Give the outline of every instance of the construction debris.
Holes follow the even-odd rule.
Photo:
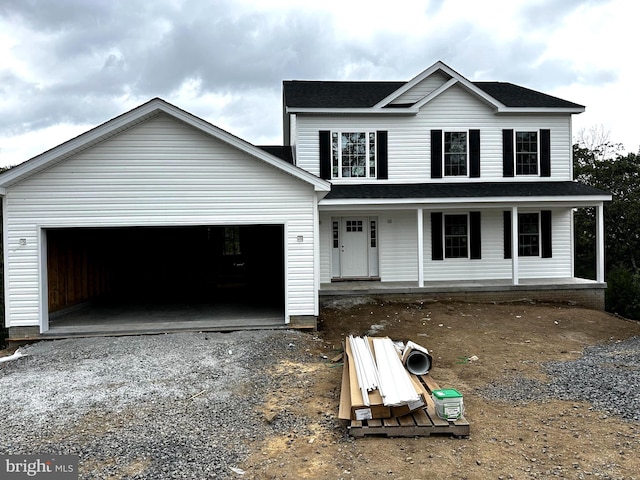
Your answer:
[[[465,436],[469,434],[469,424],[462,415],[462,407],[454,417],[452,408],[447,408],[446,414],[442,404],[436,409],[436,399],[431,395],[440,388],[427,373],[431,370],[432,358],[427,349],[412,342],[398,349],[388,337],[357,337],[349,336],[344,346],[344,361],[340,402],[338,418],[350,421],[349,432],[352,436],[359,437],[371,435],[398,436],[428,436],[434,434],[446,434],[458,436]],[[415,360],[410,365],[418,374],[409,372],[406,359],[413,351]],[[458,400],[462,406],[462,394]]]

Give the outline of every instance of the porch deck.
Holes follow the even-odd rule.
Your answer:
[[[419,287],[416,281],[385,282],[379,281],[337,281],[329,283],[322,283],[320,287],[320,296],[364,294],[391,294],[414,293],[431,293],[454,292],[513,290],[543,290],[587,288],[606,288],[606,284],[591,280],[573,277],[565,278],[551,278],[521,279],[518,285],[513,285],[510,279],[490,280],[440,281],[424,282],[424,287]]]
[[[524,298],[543,301],[569,302],[600,310],[604,310],[604,291],[606,283],[580,278],[568,277],[566,278],[550,278],[524,279],[517,285],[513,285],[510,279],[498,280],[443,281],[425,282],[424,287],[419,287],[417,282],[347,281],[340,281],[321,284],[319,294],[321,304],[325,304],[333,298],[348,296],[390,296],[407,295],[411,296],[448,297],[464,300],[479,301],[512,301]]]

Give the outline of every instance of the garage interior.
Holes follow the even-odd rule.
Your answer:
[[[47,276],[50,335],[116,333],[185,330],[217,330],[284,326],[284,225],[239,225],[235,226],[144,227],[116,228],[71,228],[47,229]]]

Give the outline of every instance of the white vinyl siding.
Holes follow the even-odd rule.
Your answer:
[[[571,209],[552,209],[552,258],[531,257],[519,256],[519,266],[520,278],[550,278],[569,277],[573,276],[572,270],[571,225]],[[549,208],[541,208],[539,209],[519,209],[519,213],[538,213],[542,210],[546,210]],[[516,248],[513,253],[517,252]]]
[[[511,259],[504,259],[503,236],[503,215],[502,210],[481,210],[481,259],[473,260],[466,258],[449,258],[442,260],[432,260],[431,227],[431,217],[430,212],[425,212],[424,225],[425,230],[424,235],[425,262],[424,273],[425,281],[462,280],[486,280],[511,278]],[[447,210],[445,214],[467,214],[470,210]]]
[[[429,210],[424,209],[424,282],[437,281],[481,280],[509,280],[512,276],[512,259],[504,259],[503,230],[503,209],[474,209],[446,210],[446,214],[467,214],[472,210],[481,212],[481,259],[457,258],[449,258],[442,260],[432,260],[431,239],[431,216]],[[385,282],[418,280],[417,263],[417,214],[415,210],[378,212],[380,236],[379,248],[380,268],[380,279]],[[519,278],[566,278],[572,276],[571,256],[570,209],[552,209],[553,258],[528,257],[519,257]],[[323,212],[321,216],[321,282],[326,283],[331,280],[331,213]],[[540,211],[531,209],[521,209],[521,213]],[[374,216],[376,212],[367,212],[367,215]],[[336,216],[348,214],[341,212]]]
[[[382,281],[412,281],[418,279],[417,256],[417,215],[415,211],[401,211],[380,215],[379,235],[380,239],[378,250],[380,258],[380,276]]]
[[[316,293],[314,279],[314,187],[286,174],[247,154],[166,115],[160,115],[57,164],[7,189],[5,204],[6,264],[9,326],[38,326],[40,293],[39,276],[40,247],[39,228],[60,227],[108,227],[213,225],[284,224],[287,292],[286,308],[289,315],[314,315]],[[27,245],[19,244],[23,238]],[[131,248],[144,248],[143,244]]]
[[[453,86],[421,108],[420,112],[415,115],[401,116],[380,115],[364,116],[326,116],[298,115],[296,139],[298,166],[319,176],[319,130],[365,131],[388,130],[388,173],[390,182],[448,182],[452,178],[430,179],[430,130],[465,131],[472,129],[480,129],[481,167],[481,178],[464,178],[463,181],[514,181],[513,177],[503,178],[502,129],[527,130],[551,129],[551,177],[528,176],[527,181],[572,180],[570,114],[536,114],[526,115],[496,114],[491,107],[458,86]],[[334,183],[344,181],[336,179]]]
[[[434,91],[448,81],[451,77],[444,73],[438,71],[429,76],[402,94],[391,103],[391,105],[398,104],[415,104]]]

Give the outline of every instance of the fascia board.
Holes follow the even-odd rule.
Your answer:
[[[550,114],[577,114],[585,112],[585,107],[576,108],[538,107],[509,107],[503,106],[498,108],[497,113],[522,113],[529,114],[533,113]]]
[[[457,77],[458,74],[448,67],[443,62],[439,61],[417,75],[406,83],[401,87],[377,103],[373,108],[380,108],[385,106],[412,88],[420,82],[438,70],[442,70],[452,76],[450,72],[454,72]]]
[[[180,109],[170,104],[164,103],[163,110],[178,119],[230,145],[231,146],[251,155],[278,169],[313,185],[316,191],[329,191],[331,187],[330,183],[296,166],[285,162],[238,137],[202,119]]]
[[[14,167],[0,175],[0,186],[7,187],[24,176],[44,168],[82,149],[99,142],[114,133],[141,120],[151,116],[158,107],[158,103],[163,100],[155,99],[133,110],[121,115],[53,148]]]
[[[63,159],[68,156],[99,142],[120,131],[130,127],[160,112],[164,113],[253,156],[293,176],[313,185],[316,191],[330,191],[330,183],[296,166],[288,164],[245,141],[161,99],[156,98],[91,130],[9,170],[0,176],[0,188],[9,186],[29,174],[40,170]]]
[[[374,107],[366,108],[317,108],[295,107],[286,107],[286,113],[295,114],[313,114],[336,115],[340,114],[359,115],[369,115],[373,114],[388,115],[414,115],[418,113],[418,109],[414,107],[392,108],[378,108]]]
[[[418,102],[414,104],[414,107],[419,109],[429,102],[437,97],[459,82],[460,81],[454,78],[451,79],[441,86],[426,96]]]

